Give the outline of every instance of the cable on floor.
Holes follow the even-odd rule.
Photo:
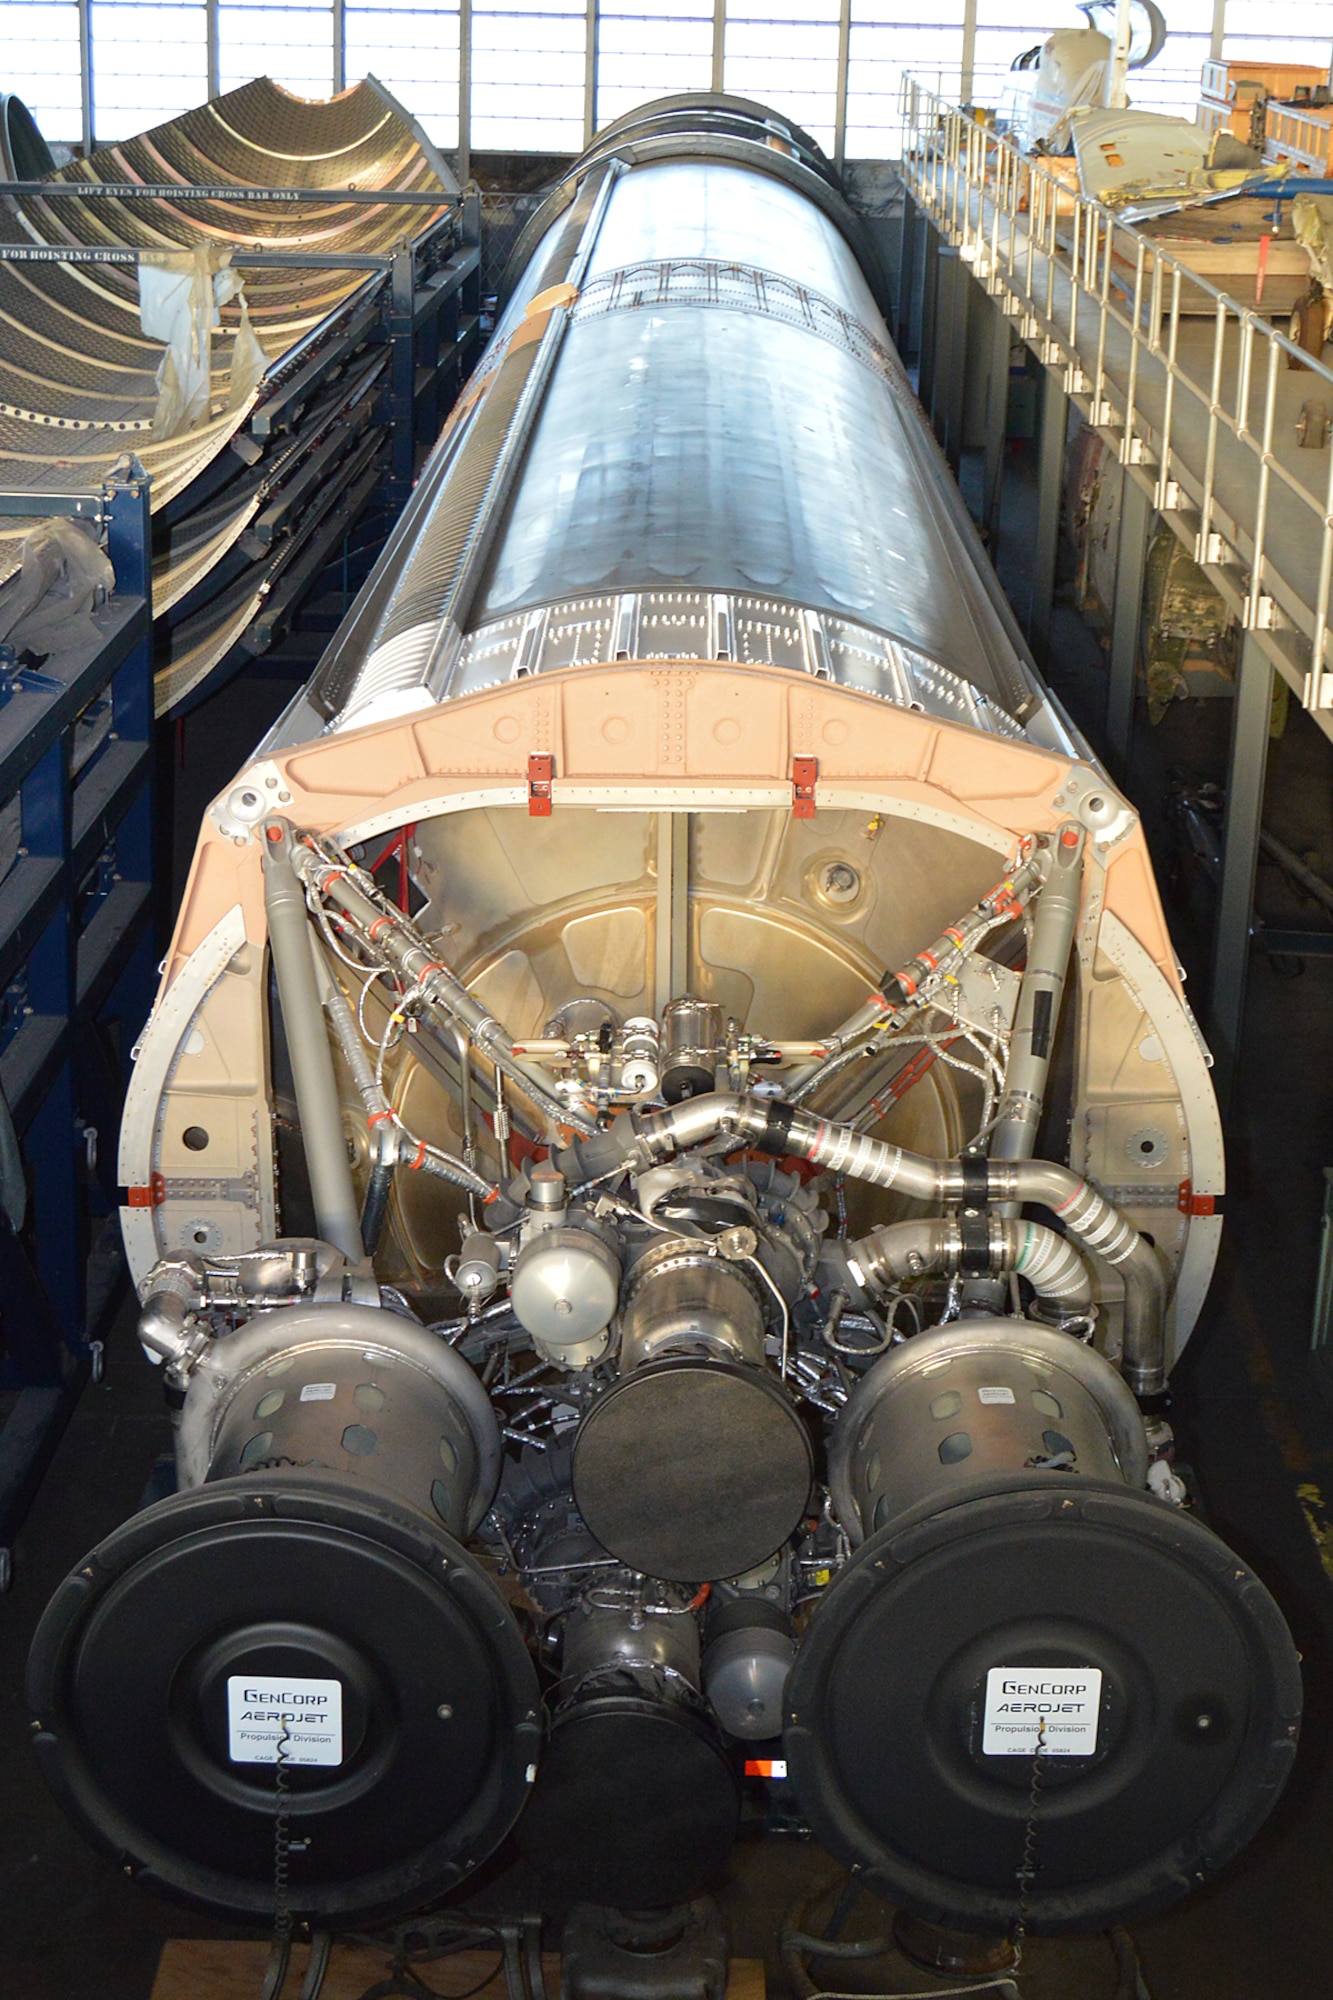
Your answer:
[[[782,1924],[779,1941],[782,1964],[796,2000],[955,2000],[955,1996],[991,1993],[1009,2000],[1022,2000],[1014,1972],[1004,1972],[958,1985],[906,1992],[845,1994],[816,1986],[805,1960],[819,1958],[846,1963],[871,1960],[888,1954],[894,1946],[885,1938],[840,1942],[836,1936],[849,1915],[862,1886],[855,1869],[844,1883],[823,1936],[804,1929],[811,1915],[842,1881],[841,1875],[827,1879],[792,1906]],[[1114,1959],[1117,1978],[1112,2000],[1151,2000],[1133,1939],[1123,1924],[1104,1932]]]

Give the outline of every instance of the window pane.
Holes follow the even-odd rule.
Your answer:
[[[31,110],[46,140],[76,144],[82,137],[82,106],[79,14],[76,0],[47,0],[47,4],[29,4],[29,0],[0,0],[0,46],[3,50],[3,87],[17,94]]]
[[[1267,0],[1228,0],[1223,52],[1225,60],[1312,65],[1327,75],[1333,31],[1333,7],[1324,0],[1313,0],[1275,10],[1267,6]]]
[[[642,104],[667,94],[711,89],[713,32],[712,7],[703,0],[653,0],[651,12],[628,12],[622,0],[620,7],[600,14],[599,35],[597,123],[602,128]]]
[[[349,85],[371,73],[421,122],[428,136],[438,145],[451,150],[458,142],[459,24],[457,9],[430,4],[413,5],[411,0],[358,0],[346,8],[346,77]]]
[[[849,48],[847,152],[849,158],[896,157],[899,151],[899,96],[903,74],[911,74],[942,95],[956,96],[960,85],[963,38],[963,0],[945,0],[938,12],[930,16],[919,0],[854,0]]]
[[[1188,34],[1172,30],[1162,53],[1151,65],[1130,75],[1129,93],[1132,104],[1151,111],[1193,119],[1199,99],[1201,70],[1210,53],[1210,32]]]
[[[725,39],[724,88],[761,101],[806,129],[827,152],[833,149],[836,108],[838,32],[836,5],[827,0],[758,0],[735,0],[729,5]]]
[[[292,7],[270,4],[233,4],[233,0],[225,0],[219,8],[219,60],[221,89],[224,93],[264,74],[300,96],[326,99],[332,92],[332,11],[330,7]]]
[[[584,82],[586,62],[586,8],[575,0],[553,5],[550,0],[506,0],[503,6],[474,5],[472,28],[471,145],[476,149],[576,153],[582,149],[584,129]]]
[[[91,15],[95,135],[98,143],[132,136],[202,103],[207,96],[206,14],[200,0],[93,0]]]

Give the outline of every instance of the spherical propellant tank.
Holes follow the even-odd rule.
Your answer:
[[[1236,1851],[1281,1789],[1300,1714],[1295,1652],[1264,1586],[1186,1511],[1158,1400],[1205,1297],[1220,1232],[1221,1126],[1137,819],[1040,681],[883,325],[875,251],[814,142],[775,113],[735,98],[664,99],[608,129],[552,193],[516,249],[492,337],[374,574],[310,683],[207,814],[154,1013],[140,1043],[121,1138],[125,1244],[144,1304],[139,1331],[181,1405],[178,1496],[127,1528],[53,1604],[33,1658],[43,1760],[77,1817],[155,1878],[225,1908],[257,1903],[275,1749],[245,1767],[216,1706],[253,1668],[330,1687],[366,1721],[313,1776],[303,1906],[325,1914],[438,1892],[500,1838],[532,1774],[525,1667],[545,1680],[550,1754],[521,1838],[554,1880],[573,1824],[617,1830],[587,1851],[603,1896],[628,1907],[707,1886],[734,1829],[734,1772],[785,1714],[797,1798],[825,1842],[926,1918],[972,1926],[1098,1924],[1182,1892]],[[423,1617],[454,1620],[440,1662],[469,1660],[475,1789],[423,1786],[392,1720],[415,1631],[370,1579],[410,1531],[432,1576]],[[134,1688],[134,1729],[171,1748],[129,1770],[113,1727],[131,1686],[111,1599],[156,1633],[153,1675]],[[617,1742],[654,1743],[672,1841],[635,1842]],[[315,1594],[288,1552],[295,1523],[337,1546],[337,1584]],[[363,1878],[380,1813],[407,1841],[394,1891]],[[687,1742],[710,1782],[694,1832],[668,1746]],[[244,1651],[286,1618],[302,1625],[301,1654]],[[1034,1786],[1042,1800],[1035,1867],[1025,1835]]]

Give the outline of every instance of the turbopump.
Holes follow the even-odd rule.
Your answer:
[[[807,135],[743,100],[684,98],[648,108],[602,134],[524,232],[498,306],[494,336],[373,577],[312,680],[209,813],[127,1099],[120,1159],[140,1333],[176,1414],[176,1492],[123,1525],[62,1586],[38,1630],[28,1678],[39,1756],[66,1808],[122,1865],[177,1895],[252,1922],[273,1915],[275,1828],[283,1827],[291,1913],[340,1925],[424,1907],[513,1836],[548,1894],[639,1913],[703,1894],[726,1873],[746,1761],[787,1762],[795,1815],[890,1900],[930,1921],[980,1930],[1097,1928],[1181,1896],[1232,1856],[1268,1813],[1291,1764],[1301,1704],[1296,1652],[1263,1583],[1193,1515],[1162,1401],[1205,1296],[1218,1244],[1224,1161],[1206,1054],[1186,1005],[1139,822],[1039,681],[931,440],[873,298],[874,253]]]

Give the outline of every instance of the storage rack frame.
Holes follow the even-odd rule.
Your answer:
[[[13,514],[83,519],[104,533],[117,589],[95,615],[96,634],[48,654],[34,672],[7,650],[0,708],[0,806],[20,806],[20,848],[0,887],[0,1084],[20,1145],[28,1181],[28,1216],[18,1233],[0,1210],[0,1384],[11,1404],[0,1437],[0,1584],[7,1584],[14,1533],[89,1373],[100,1373],[101,1345],[119,1301],[118,1261],[104,1240],[114,1225],[112,1126],[133,1040],[150,1004],[154,974],[152,633],[149,480],[136,459],[126,456],[95,492],[0,494],[0,508]],[[108,733],[98,752],[75,771],[78,719],[99,700],[110,705]],[[121,1028],[110,1075],[95,1054],[108,1028]]]
[[[116,1220],[115,1133],[134,1043],[152,1005],[165,915],[156,886],[155,735],[150,480],[137,460],[127,454],[99,487],[77,492],[0,491],[0,516],[82,519],[103,536],[116,591],[94,615],[98,638],[49,654],[34,671],[0,657],[0,812],[19,802],[20,850],[0,886],[0,1082],[19,1140],[29,1191],[26,1218],[17,1233],[0,1207],[0,1591],[11,1581],[13,1540],[83,1387],[101,1374],[103,1344],[124,1295],[125,1273]],[[456,200],[433,228],[385,253],[245,250],[236,265],[363,270],[387,281],[344,302],[270,369],[248,429],[260,441],[288,428],[328,374],[363,345],[389,344],[385,406],[389,435],[382,482],[384,503],[395,514],[411,490],[420,453],[431,444],[473,365],[481,335],[480,208],[475,197]],[[337,554],[319,533],[266,607],[266,645],[278,638]],[[1,245],[0,258],[16,262],[137,263],[134,246]],[[74,771],[78,718],[100,700],[112,707],[107,741],[81,772]],[[440,199],[396,190],[300,190],[301,199],[438,205]],[[220,190],[134,188],[135,196],[204,199]],[[243,199],[292,201],[292,190],[245,188]],[[52,184],[10,182],[0,194],[51,194]],[[97,193],[92,184],[58,184],[58,192]],[[98,1060],[110,1037],[114,1061]]]

